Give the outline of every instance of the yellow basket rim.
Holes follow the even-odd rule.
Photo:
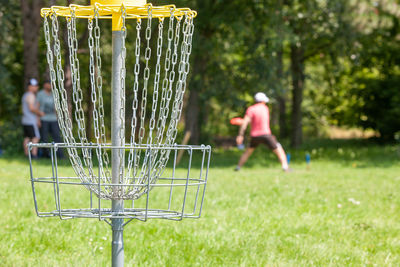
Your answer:
[[[71,17],[72,15],[71,11],[74,10],[76,18],[85,18],[89,19],[94,18],[95,10],[97,8],[99,15],[99,19],[112,19],[112,14],[121,13],[122,7],[124,7],[126,12],[126,19],[140,19],[148,17],[148,11],[151,10],[152,14],[152,18],[161,18],[170,17],[172,11],[174,17],[181,18],[186,15],[193,17],[193,18],[197,16],[197,12],[188,8],[178,8],[174,5],[154,6],[152,4],[148,4],[141,6],[117,5],[104,5],[97,3],[95,5],[91,5],[87,6],[72,4],[68,6],[53,6],[49,8],[41,8],[41,16],[44,17],[50,16],[54,14],[57,16],[67,17]]]

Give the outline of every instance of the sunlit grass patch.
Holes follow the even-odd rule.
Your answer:
[[[125,228],[125,265],[156,266],[230,266],[234,265],[257,266],[273,265],[284,266],[309,266],[388,265],[396,266],[400,264],[400,198],[399,192],[400,172],[399,155],[396,145],[383,146],[343,142],[327,143],[320,141],[296,151],[291,151],[293,173],[283,173],[273,154],[265,149],[258,149],[255,154],[239,173],[232,171],[241,152],[214,150],[203,214],[199,220],[185,220],[178,222],[155,220],[145,223],[134,221]],[[0,228],[0,263],[6,266],[102,266],[110,264],[111,230],[107,224],[94,219],[78,219],[63,221],[56,218],[38,219],[34,213],[28,163],[24,158],[4,159],[0,160]],[[45,172],[49,162],[44,159],[35,163],[39,171]],[[307,171],[304,154],[311,153],[311,166]],[[66,163],[60,167],[66,173],[71,172]],[[71,195],[70,203],[78,202],[77,195]]]

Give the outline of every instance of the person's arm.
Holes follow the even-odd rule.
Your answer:
[[[26,101],[27,101],[29,110],[33,113],[40,117],[45,115],[41,110],[40,112],[39,106],[35,104],[35,99],[34,95],[31,94],[27,96]]]
[[[239,133],[237,137],[236,138],[237,145],[239,145],[243,143],[244,138],[244,134],[247,128],[247,127],[251,120],[249,116],[247,115],[244,116],[243,122],[239,130]]]

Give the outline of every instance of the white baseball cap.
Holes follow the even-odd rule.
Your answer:
[[[38,85],[38,81],[34,78],[31,78],[29,81],[28,85],[37,86]]]
[[[263,102],[267,103],[269,102],[269,98],[263,93],[261,92],[259,92],[255,94],[254,98],[255,102]]]

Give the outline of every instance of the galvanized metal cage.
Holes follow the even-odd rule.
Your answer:
[[[128,152],[132,149],[136,152],[150,153],[157,150],[166,149],[172,152],[170,161],[163,173],[158,180],[152,183],[148,180],[144,184],[134,177],[129,184],[114,184],[103,179],[93,179],[93,181],[82,182],[80,177],[74,176],[72,172],[68,172],[69,161],[59,160],[57,151],[61,149],[73,148],[82,154],[82,149],[86,149],[89,154],[96,155],[95,151],[99,149],[99,145],[87,145],[71,146],[64,144],[29,144],[29,154],[32,189],[36,212],[39,217],[57,217],[61,219],[84,218],[94,218],[111,223],[109,219],[116,218],[127,219],[124,225],[134,219],[145,221],[149,219],[158,219],[181,220],[185,218],[199,218],[202,210],[211,155],[211,146],[189,146],[175,145],[168,147],[160,147],[145,145],[127,146],[123,147],[103,146],[102,148]],[[125,201],[123,209],[116,211],[112,210],[110,198],[106,195],[98,195],[94,192],[123,190],[123,187],[136,187],[145,189],[145,193],[140,199]],[[34,147],[50,149],[51,165],[43,171],[43,167],[36,169],[41,162],[36,163],[32,158],[30,151]],[[177,159],[178,151],[183,151],[184,155],[178,165]],[[100,168],[97,168],[98,176],[101,176]],[[98,161],[97,157],[93,157],[93,161]],[[146,168],[150,172],[152,168]],[[151,160],[146,163],[150,164]]]

